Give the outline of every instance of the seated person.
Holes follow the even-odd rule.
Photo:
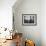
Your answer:
[[[21,34],[17,34],[15,38],[16,46],[22,46],[22,36],[19,35]]]

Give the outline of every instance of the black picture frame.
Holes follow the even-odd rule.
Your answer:
[[[29,26],[36,26],[37,24],[37,14],[22,14],[22,25]]]

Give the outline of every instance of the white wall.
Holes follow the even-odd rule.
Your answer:
[[[13,4],[17,1],[15,0],[0,0],[0,27],[6,27],[10,29],[12,28],[12,8]]]
[[[19,31],[17,32],[22,32],[23,33],[23,37],[25,38],[28,37],[26,38],[31,39],[35,41],[36,46],[41,46],[41,23],[40,25],[41,21],[41,18],[40,20],[41,16],[41,1],[39,0],[23,0],[17,7],[15,4],[13,10],[14,14],[15,24],[15,28]],[[26,26],[22,25],[22,14],[37,14],[37,26]]]
[[[45,35],[46,35],[46,0],[41,0],[41,12],[42,14],[41,14],[41,20],[40,20],[40,13],[38,12],[37,7],[40,10],[39,6],[40,7],[39,3],[40,4],[40,0],[36,0],[36,3],[38,4],[35,6],[35,4],[33,4],[33,6],[31,5],[33,2],[35,2],[35,0],[32,0],[32,1],[30,0],[31,2],[28,4],[29,7],[25,6],[27,4],[26,0],[25,1],[23,0],[24,1],[24,4],[20,5],[21,8],[19,8],[19,5],[18,8],[17,7],[15,7],[16,9],[14,9],[16,14],[14,14],[19,16],[15,16],[16,21],[15,21],[16,23],[15,24],[16,24],[16,27],[19,32],[23,32],[25,36],[24,37],[27,36],[26,33],[28,33],[28,35],[30,35],[31,37],[31,39],[34,38],[35,41],[38,41],[38,39],[40,39],[40,36],[39,33],[40,33],[40,31],[41,31],[41,35],[42,37],[41,37],[42,39],[41,40],[42,40],[42,46],[46,46],[46,36]],[[16,0],[0,0],[0,26],[3,26],[4,27],[12,28],[12,7],[14,3],[16,2]],[[22,16],[21,16],[22,13],[37,13],[38,14],[38,25],[33,27],[33,26],[22,26]],[[32,12],[32,9],[34,9],[35,8],[35,10],[33,10],[33,12]],[[40,28],[40,23],[41,23],[41,28]],[[38,33],[38,35],[35,34]],[[17,9],[19,8],[20,10]],[[31,7],[34,7],[34,8]],[[41,29],[41,30],[38,30]],[[25,3],[26,2],[26,4]],[[37,5],[39,5],[37,6]],[[26,10],[28,10],[26,11]],[[27,0],[28,1],[28,0]],[[19,1],[20,2],[20,1]],[[31,2],[32,2],[32,3]],[[31,3],[31,4],[30,3]],[[29,5],[30,4],[30,5]],[[22,6],[23,5],[23,6]],[[31,5],[31,6],[30,6]],[[36,7],[36,8],[35,7]],[[31,9],[30,8],[31,8]],[[23,10],[22,10],[23,9]],[[21,12],[22,11],[22,12]],[[40,21],[41,21],[41,22]],[[33,31],[32,31],[33,30]],[[39,37],[39,38],[38,38]],[[37,43],[38,43],[38,42]]]
[[[41,3],[41,34],[42,42],[42,46],[46,46],[46,0],[42,0]]]

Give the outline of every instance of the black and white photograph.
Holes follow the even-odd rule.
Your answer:
[[[34,23],[34,16],[30,17],[32,16],[24,16],[24,23]]]
[[[37,15],[35,14],[22,14],[22,24],[25,25],[31,25],[32,26],[37,24]]]

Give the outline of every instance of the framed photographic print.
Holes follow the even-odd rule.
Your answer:
[[[37,14],[22,14],[22,23],[23,25],[32,26],[36,26],[37,24]]]

